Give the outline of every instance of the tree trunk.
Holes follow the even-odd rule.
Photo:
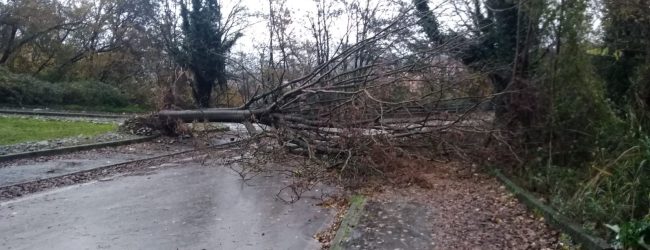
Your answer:
[[[12,53],[13,47],[12,49],[18,29],[17,26],[12,26],[11,32],[8,40],[4,51],[1,57],[0,58],[0,65],[4,65],[7,61],[8,60],[11,53]]]
[[[214,79],[210,80],[203,77],[195,73],[195,80],[193,88],[193,92],[194,98],[199,108],[209,108],[210,104],[213,85]]]
[[[511,72],[496,72],[489,75],[493,85],[495,97],[494,96],[493,101],[495,112],[495,121],[499,124],[503,125],[508,123],[508,119],[507,115],[508,111],[508,100],[509,94],[504,92],[507,88],[511,81]]]
[[[245,110],[223,109],[205,109],[203,110],[164,110],[159,112],[158,116],[160,120],[190,122],[197,121],[220,122],[226,122],[241,123],[253,121],[259,122],[265,124],[269,124],[269,119],[265,114],[269,113],[262,109],[256,110]]]

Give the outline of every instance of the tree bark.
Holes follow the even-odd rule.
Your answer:
[[[204,108],[209,108],[213,86],[214,79],[210,80],[200,75],[195,73],[195,78],[194,83],[193,94],[199,108],[206,109]]]
[[[16,26],[12,26],[11,32],[8,40],[6,46],[5,50],[3,53],[1,58],[0,59],[0,65],[4,65],[7,61],[9,59],[9,55],[12,53],[13,47],[12,49],[18,29],[18,27]]]
[[[199,121],[218,122],[226,122],[241,123],[253,121],[259,122],[265,124],[269,124],[269,119],[264,115],[269,113],[262,109],[254,110],[246,110],[224,109],[205,109],[203,110],[182,110],[178,111],[174,110],[164,110],[159,112],[158,115],[159,119],[170,121],[169,120],[187,122]]]
[[[508,86],[512,80],[511,73],[507,70],[504,72],[494,72],[490,74],[490,79],[492,83],[494,90],[494,94],[496,95],[493,99],[493,103],[495,111],[495,121],[503,125],[507,123],[507,115],[509,111],[508,103],[509,101],[509,94],[503,92],[507,91]]]

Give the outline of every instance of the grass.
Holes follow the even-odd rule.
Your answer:
[[[25,105],[21,106],[12,104],[4,103],[0,103],[0,107],[4,108],[23,109],[21,108],[34,109],[43,109],[47,108],[51,111],[62,111],[85,112],[114,113],[124,113],[128,114],[143,113],[151,112],[153,109],[140,105],[131,105],[123,107],[96,106],[67,105],[49,105],[39,106]]]
[[[336,250],[343,249],[341,245],[345,239],[346,241],[352,232],[352,228],[356,227],[362,215],[366,202],[366,198],[361,195],[353,195],[350,200],[350,206],[346,214],[342,220],[340,225],[332,242],[331,250]]]
[[[639,134],[630,134],[611,138],[603,145],[618,145],[613,148],[600,147],[593,150],[592,157],[583,160],[583,164],[578,163],[574,166],[566,166],[546,165],[540,156],[537,161],[531,163],[527,170],[520,173],[511,173],[516,181],[527,189],[547,199],[549,205],[560,211],[566,216],[580,223],[587,232],[613,241],[617,235],[605,225],[631,225],[645,219],[650,221],[650,136],[640,131]],[[635,245],[636,241],[620,242],[625,245]]]
[[[117,125],[113,124],[97,124],[88,122],[74,121],[58,121],[42,120],[23,118],[14,118],[0,117],[0,145],[7,145],[30,141],[38,141],[76,136],[80,135],[87,136],[92,136],[116,130]]]

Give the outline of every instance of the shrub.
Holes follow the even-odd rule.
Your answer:
[[[61,90],[51,83],[42,81],[32,77],[23,75],[13,74],[4,68],[0,68],[0,103],[20,105],[43,105],[49,103],[59,103],[62,101]]]
[[[610,229],[616,233],[616,238],[615,242],[618,249],[650,249],[650,215],[642,220],[636,220],[625,223],[619,226],[617,225],[607,225]]]
[[[63,99],[62,104],[68,105],[73,104],[91,106],[123,107],[129,105],[126,96],[122,95],[118,89],[105,83],[94,81],[80,81],[76,82],[63,83],[61,87],[64,89],[63,94]]]
[[[12,73],[5,69],[0,67],[0,104],[15,106],[59,106],[74,105],[90,107],[125,107],[129,105],[129,101],[126,95],[122,94],[119,89],[108,84],[96,81],[54,82],[43,81],[31,76]]]

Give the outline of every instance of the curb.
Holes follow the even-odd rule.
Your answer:
[[[494,169],[491,173],[503,184],[522,202],[531,209],[540,211],[548,223],[570,236],[573,240],[584,248],[594,250],[612,249],[614,248],[603,239],[592,236],[583,230],[581,226],[575,223],[552,208],[544,204],[532,195],[516,184],[509,179],[498,170]]]
[[[112,118],[110,119],[119,118],[127,118],[132,117],[127,115],[111,114],[88,113],[76,112],[68,112],[46,111],[38,111],[16,110],[10,110],[0,109],[0,113],[3,114],[26,115],[54,116],[65,117],[77,117],[100,118]]]
[[[330,249],[333,250],[339,250],[343,249],[342,244],[347,238],[349,238],[353,228],[358,224],[361,214],[365,207],[367,199],[362,195],[353,195],[350,200],[350,206],[339,227],[333,240],[332,241]]]
[[[65,153],[69,153],[86,150],[101,148],[106,147],[119,146],[131,144],[144,142],[152,140],[158,137],[160,135],[155,135],[153,136],[141,137],[139,138],[122,140],[107,142],[88,144],[73,146],[51,149],[35,151],[18,153],[4,155],[0,156],[0,162],[33,157],[49,156],[59,154]]]

